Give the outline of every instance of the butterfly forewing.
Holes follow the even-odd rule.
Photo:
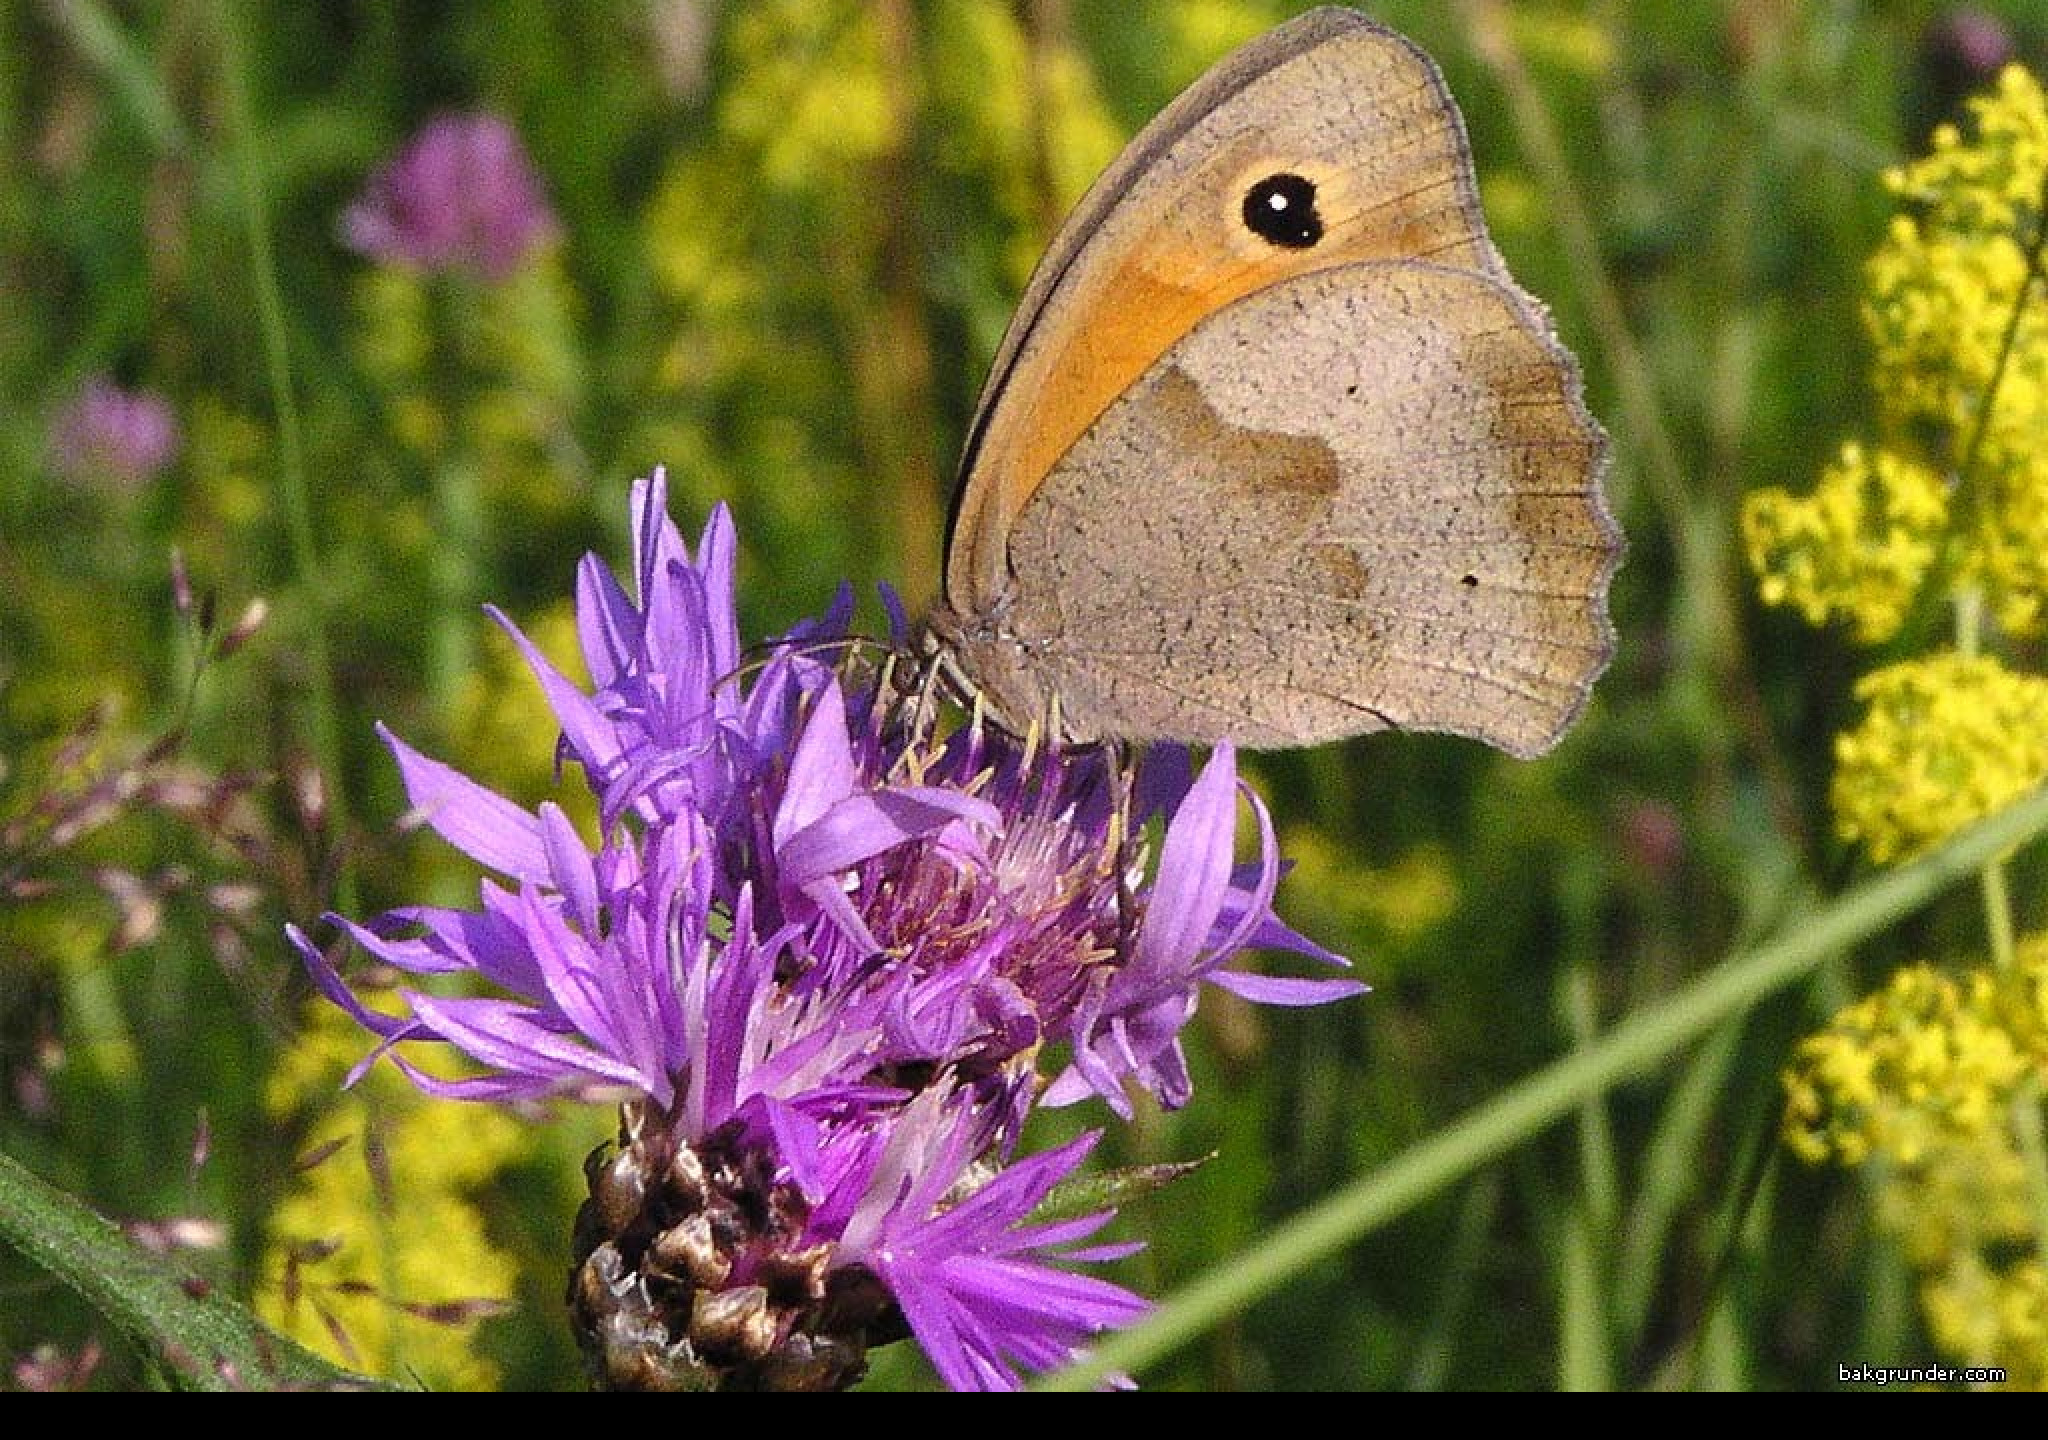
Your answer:
[[[972,426],[949,538],[946,598],[962,614],[983,613],[998,604],[1007,582],[1009,529],[1036,487],[1091,423],[1202,318],[1245,295],[1291,276],[1363,259],[1421,258],[1449,266],[1504,273],[1483,228],[1463,126],[1433,63],[1408,41],[1350,11],[1320,9],[1253,42],[1215,68],[1151,123],[1085,197],[1042,261],[999,352]]]

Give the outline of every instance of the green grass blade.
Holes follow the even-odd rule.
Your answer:
[[[339,700],[329,642],[328,584],[324,578],[291,365],[283,301],[271,238],[267,175],[250,95],[241,7],[233,0],[220,0],[216,7],[226,119],[238,172],[258,331],[262,338],[264,368],[276,426],[278,490],[303,613],[297,638],[303,644],[313,747],[324,776],[333,834],[347,845],[350,806],[344,778]],[[345,860],[337,879],[336,901],[344,912],[356,909],[353,869]]]
[[[383,1384],[340,1369],[268,1329],[242,1304],[211,1291],[173,1258],[152,1253],[131,1242],[113,1223],[0,1153],[0,1238],[93,1304],[114,1327],[153,1357],[174,1386],[199,1390],[347,1388],[383,1388]]]
[[[47,13],[86,60],[104,76],[112,92],[142,128],[158,151],[169,154],[187,154],[192,142],[150,56],[129,35],[107,9],[92,0],[59,0],[47,6]]]
[[[1627,1345],[1639,1342],[1664,1270],[1664,1257],[1677,1222],[1697,1185],[1696,1163],[1709,1128],[1720,1115],[1741,1039],[1741,1028],[1731,1025],[1714,1035],[1686,1065],[1665,1102],[1643,1164],[1637,1196],[1621,1232],[1615,1276],[1615,1321],[1617,1333]]]

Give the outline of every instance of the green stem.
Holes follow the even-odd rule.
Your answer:
[[[443,724],[452,723],[455,704],[476,663],[486,531],[480,462],[470,438],[467,411],[470,397],[489,382],[483,371],[483,308],[489,301],[481,285],[455,273],[428,279],[434,346],[430,384],[440,414],[441,438],[428,461],[435,536],[430,573],[432,607],[428,639],[428,679]]]
[[[1697,1157],[1705,1151],[1704,1136],[1720,1118],[1720,1102],[1727,1090],[1743,1027],[1733,1024],[1723,1026],[1701,1046],[1670,1087],[1648,1145],[1643,1148],[1633,1200],[1619,1224],[1616,1257],[1613,1263],[1615,1331],[1623,1347],[1640,1346],[1662,1275],[1662,1257],[1678,1229],[1680,1216],[1697,1200]]]
[[[430,574],[433,594],[427,677],[443,724],[450,724],[463,686],[475,668],[478,637],[483,626],[479,602],[478,558],[484,539],[483,503],[477,468],[466,447],[457,442],[431,464],[432,503],[437,529]]]
[[[1558,1389],[1568,1393],[1601,1393],[1614,1389],[1606,1324],[1600,1247],[1592,1234],[1587,1206],[1567,1206],[1558,1240],[1558,1312],[1557,1361]]]
[[[2042,1086],[2038,1077],[2027,1077],[2019,1083],[2010,1103],[2011,1122],[2034,1218],[2037,1254],[2048,1264],[2048,1136],[2044,1136]],[[1993,856],[1979,875],[1988,946],[1995,973],[2009,976],[2016,967],[2016,929],[2003,856]],[[1980,652],[1983,610],[1981,591],[1967,586],[1955,594],[1958,652],[1967,656]],[[2016,324],[2008,327],[2006,351],[2001,353],[1997,374],[2002,374]],[[2039,241],[2029,259],[2029,277],[2040,257]],[[1977,431],[1980,437],[1986,425],[1981,421]],[[2048,224],[2043,224],[2042,234],[2048,237]]]
[[[1588,1100],[1658,1064],[1718,1025],[1815,969],[1823,960],[1883,930],[1989,863],[2048,830],[2048,788],[1979,823],[1913,864],[1876,876],[1804,920],[1789,936],[1725,960],[1676,995],[1622,1023],[1565,1059],[1531,1076],[1259,1241],[1255,1248],[1168,1298],[1145,1324],[1106,1339],[1091,1356],[1042,1380],[1044,1389],[1092,1388],[1114,1372],[1136,1370],[1180,1346],[1449,1186],[1543,1132]]]
[[[1497,1174],[1478,1176],[1467,1189],[1443,1264],[1438,1268],[1434,1310],[1403,1388],[1413,1393],[1442,1389],[1447,1375],[1455,1335],[1474,1292],[1502,1206],[1503,1187]]]
[[[220,0],[216,7],[226,124],[235,151],[254,298],[277,437],[279,490],[285,513],[287,534],[306,620],[303,628],[314,753],[325,777],[331,832],[345,846],[337,878],[337,901],[343,912],[357,909],[353,872],[346,855],[349,817],[343,773],[338,701],[328,641],[327,596],[331,593],[320,560],[290,364],[289,341],[270,234],[265,177],[247,87],[239,8],[235,0]]]
[[[137,1246],[109,1221],[0,1152],[0,1239],[76,1291],[157,1363],[174,1387],[201,1390],[384,1388],[380,1383],[342,1370],[263,1326],[242,1304],[207,1289],[206,1283],[171,1256],[156,1255]]]
[[[2044,254],[2048,254],[2048,169],[2044,169],[2041,188],[2038,197],[2035,229],[2026,249],[2023,277],[2003,334],[1999,352],[1980,407],[1970,441],[1957,467],[1956,482],[1959,493],[1969,496],[1968,482],[1980,457],[2000,390],[2007,374],[2028,300],[2041,273]]]
[[[2003,860],[1995,859],[1981,872],[1980,885],[1985,905],[1989,946],[1995,970],[2008,972],[2014,967],[2016,950],[2014,922]]]
[[[2015,1141],[2022,1163],[2035,1224],[2035,1247],[2043,1263],[2048,1265],[2048,1137],[2044,1137],[2042,1086],[2038,1075],[2025,1077],[2016,1088],[2010,1107]],[[1994,968],[2000,975],[2010,975],[2017,967],[2015,928],[2003,857],[1989,863],[1981,874],[1980,881],[1985,905],[1988,937]]]
[[[2048,1133],[2044,1133],[2043,1088],[2038,1076],[2031,1076],[2020,1084],[2011,1105],[2015,1138],[2027,1179],[2034,1212],[2036,1264],[2048,1268]]]
[[[1956,647],[1959,656],[1970,657],[1979,654],[1982,648],[1983,616],[1983,594],[1976,586],[1963,586],[1954,592]]]
[[[157,152],[183,156],[191,151],[191,140],[150,56],[130,38],[123,26],[96,0],[49,0],[44,9],[55,26],[63,31],[77,50],[109,81],[109,88],[140,125]]]

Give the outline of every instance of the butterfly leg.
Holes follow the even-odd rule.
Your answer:
[[[1130,956],[1139,914],[1134,885],[1140,859],[1141,841],[1133,817],[1136,765],[1124,741],[1104,741],[1105,780],[1110,788],[1112,839],[1116,877],[1117,915],[1117,948],[1119,955]]]

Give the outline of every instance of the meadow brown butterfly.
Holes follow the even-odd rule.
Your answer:
[[[1013,731],[1050,724],[1056,739],[1303,745],[1385,728],[1454,732],[1526,757],[1548,750],[1575,717],[1614,649],[1605,596],[1623,544],[1600,490],[1606,437],[1584,406],[1578,369],[1538,303],[1515,284],[1484,228],[1464,124],[1433,62],[1402,37],[1350,11],[1323,8],[1300,17],[1227,57],[1148,125],[1086,194],[1041,261],[995,359],[968,436],[949,529],[944,584],[927,639],[939,665]]]

